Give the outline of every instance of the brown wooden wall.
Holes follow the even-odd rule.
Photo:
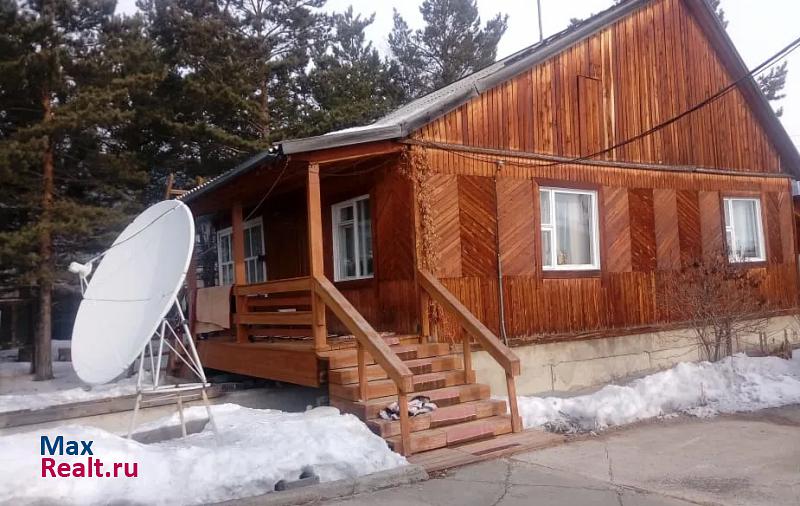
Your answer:
[[[751,268],[763,278],[762,291],[772,309],[785,309],[797,306],[797,270],[795,261],[791,195],[787,178],[775,178],[695,174],[608,167],[563,166],[546,168],[514,167],[508,157],[494,185],[495,163],[467,161],[451,153],[427,148],[429,166],[434,172],[426,182],[433,187],[432,212],[436,246],[443,254],[435,273],[488,327],[499,333],[497,246],[499,238],[503,275],[506,327],[509,336],[535,336],[540,339],[593,333],[612,334],[622,329],[652,327],[670,323],[659,298],[658,284],[689,261],[722,252],[724,224],[719,200],[726,194],[752,194],[761,197],[767,262]],[[549,185],[590,188],[597,190],[600,222],[601,272],[555,274],[541,271],[538,185],[545,182]],[[440,326],[441,337],[458,331],[447,317]],[[495,214],[495,194],[499,211]]]
[[[733,81],[682,0],[660,0],[651,3],[622,20],[543,63],[492,89],[423,128],[421,134],[424,139],[473,146],[572,156],[587,155],[629,139],[700,102]],[[619,148],[598,158],[769,172],[779,172],[780,162],[777,153],[739,91],[735,90],[712,104],[643,139]]]
[[[330,280],[334,281],[331,205],[346,200],[366,194],[370,195],[373,239],[374,277],[370,279],[349,281],[334,283],[337,287],[376,329],[403,333],[415,331],[417,323],[417,306],[415,302],[414,273],[414,250],[413,197],[410,180],[400,173],[397,165],[393,164],[369,173],[343,177],[323,175],[321,185],[325,273]],[[345,329],[329,311],[329,331],[347,333]]]

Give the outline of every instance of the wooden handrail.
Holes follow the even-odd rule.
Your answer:
[[[439,304],[455,316],[459,323],[500,365],[507,373],[513,376],[518,376],[521,371],[519,358],[506,346],[451,293],[445,286],[429,272],[420,269],[418,279],[423,289]],[[466,345],[464,352],[468,351]]]
[[[240,296],[255,295],[289,292],[308,291],[312,289],[311,277],[297,277],[263,282],[259,283],[239,285],[235,285],[233,288],[234,295]]]
[[[315,277],[314,282],[314,291],[356,338],[358,342],[384,370],[395,383],[400,393],[413,393],[413,374],[403,361],[393,352],[380,336],[342,294],[335,287],[326,277]]]
[[[511,412],[512,431],[516,433],[522,431],[522,422],[519,412],[514,377],[521,373],[520,359],[505,345],[452,294],[437,278],[427,271],[419,269],[417,278],[422,290],[445,309],[455,316],[459,324],[468,334],[462,341],[466,375],[472,375],[470,336],[474,337],[479,343],[500,365],[505,371],[509,407]]]

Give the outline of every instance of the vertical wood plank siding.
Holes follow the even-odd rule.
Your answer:
[[[514,149],[567,156],[586,155],[622,142],[698,103],[739,77],[729,75],[695,21],[680,0],[659,0],[537,66],[482,94],[468,103],[426,125],[421,130],[423,137],[429,140],[500,149]],[[740,92],[735,89],[712,104],[647,137],[616,149],[607,159],[722,168],[746,171],[779,172],[779,156]]]
[[[435,275],[472,311],[496,333],[499,325],[495,226],[498,222],[507,333],[511,336],[565,336],[668,323],[660,302],[659,283],[690,261],[719,254],[725,245],[721,198],[727,193],[745,192],[761,196],[768,261],[751,269],[763,279],[762,290],[774,310],[797,306],[797,271],[794,250],[793,204],[787,179],[674,172],[573,164],[555,165],[528,159],[425,148],[431,170],[432,218],[439,257]],[[480,148],[516,150],[566,156],[584,156],[619,143],[673,116],[710,96],[737,76],[730,76],[681,0],[658,0],[537,66],[486,92],[419,130],[420,139]],[[742,96],[735,90],[713,104],[651,135],[595,159],[715,168],[752,173],[779,173],[780,157]],[[559,184],[569,187],[582,185],[598,189],[601,242],[601,272],[588,275],[542,276],[538,183]],[[456,334],[455,324],[445,318],[434,323],[440,336]],[[496,173],[499,217],[495,215],[494,177]]]

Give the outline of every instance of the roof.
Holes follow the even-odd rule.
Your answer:
[[[239,176],[264,165],[270,164],[281,156],[269,151],[265,151],[246,160],[235,167],[189,190],[176,198],[187,204],[195,200],[200,196],[234,179]]]
[[[279,144],[283,154],[290,154],[388,139],[405,137],[425,124],[463,104],[482,93],[561,52],[576,43],[624,17],[652,0],[627,0],[537,43],[519,51],[442,88],[416,99],[369,125],[346,129],[319,136],[285,141]]]
[[[626,0],[565,30],[505,58],[460,80],[415,100],[369,125],[346,129],[319,136],[284,141],[278,145],[284,154],[291,154],[376,141],[406,137],[425,124],[451,111],[484,92],[557,54],[619,20],[653,0]],[[800,153],[760,90],[754,78],[750,77],[740,84],[740,88],[753,107],[758,117],[776,145],[783,159],[794,176],[800,175]],[[725,53],[733,75],[740,76],[748,74],[749,70],[713,10],[705,0],[686,0],[697,14],[705,18],[705,26],[713,33],[709,34],[717,43],[717,49]]]
[[[332,132],[324,135],[283,141],[276,145],[277,151],[285,155],[405,137],[427,123],[453,110],[490,89],[541,63],[630,14],[653,0],[626,0],[544,40],[521,50],[453,83],[412,101],[371,124]],[[755,113],[775,143],[783,159],[793,175],[800,176],[800,154],[752,77],[740,83],[740,89],[753,106]],[[749,70],[714,12],[705,0],[683,0],[704,18],[705,25],[712,33],[708,34],[725,56],[733,75],[746,75]],[[241,174],[245,173],[276,155],[271,152],[265,152],[187,193],[181,199],[188,201]]]

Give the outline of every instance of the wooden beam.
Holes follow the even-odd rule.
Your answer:
[[[519,412],[516,390],[515,379],[513,375],[506,373],[506,377],[508,401],[511,415],[512,431],[516,433],[523,431],[522,421]]]
[[[307,190],[307,211],[310,276],[314,279],[324,276],[324,269],[323,242],[319,169],[319,165],[312,163],[308,165]],[[327,345],[327,328],[325,318],[325,306],[318,294],[312,293],[311,301],[312,309],[312,335],[316,349],[324,349]]]
[[[455,152],[472,153],[498,157],[519,158],[542,161],[545,167],[553,163],[562,163],[566,165],[573,165],[581,167],[588,171],[597,171],[592,167],[603,167],[626,168],[659,172],[720,175],[735,177],[752,177],[776,179],[784,179],[792,177],[789,173],[776,173],[758,172],[721,168],[708,168],[700,167],[621,161],[601,159],[583,159],[577,160],[571,157],[515,150],[475,147],[449,143],[413,140],[409,139],[401,142],[410,145],[419,145],[425,148],[447,152]],[[532,163],[530,168],[536,168],[538,164]]]
[[[390,141],[382,141],[370,143],[353,145],[290,155],[295,160],[305,161],[314,164],[323,164],[359,158],[382,155],[401,152],[404,148],[402,144]]]
[[[231,212],[232,232],[231,236],[235,287],[240,287],[246,284],[244,248],[243,208],[241,202],[235,202]],[[247,331],[243,324],[236,324],[236,338],[238,343],[246,343],[248,339]],[[235,299],[236,305],[235,304],[237,315],[246,311],[246,297],[238,294]]]
[[[423,289],[441,306],[455,316],[459,324],[470,334],[477,339],[480,344],[504,369],[507,373],[513,376],[518,376],[521,370],[519,358],[506,346],[448,290],[429,272],[420,270],[418,278]],[[465,357],[470,350],[464,349]]]
[[[236,324],[257,325],[308,325],[312,324],[311,311],[292,311],[290,312],[249,312],[239,313],[234,317]]]
[[[308,291],[312,289],[311,277],[304,277],[290,278],[251,284],[245,284],[234,287],[234,295],[257,295],[278,293]]]
[[[334,286],[328,279],[324,277],[315,278],[315,291],[327,306],[364,347],[366,352],[382,367],[398,387],[399,392],[413,392],[413,375],[405,363],[397,356],[357,310],[351,304]]]

